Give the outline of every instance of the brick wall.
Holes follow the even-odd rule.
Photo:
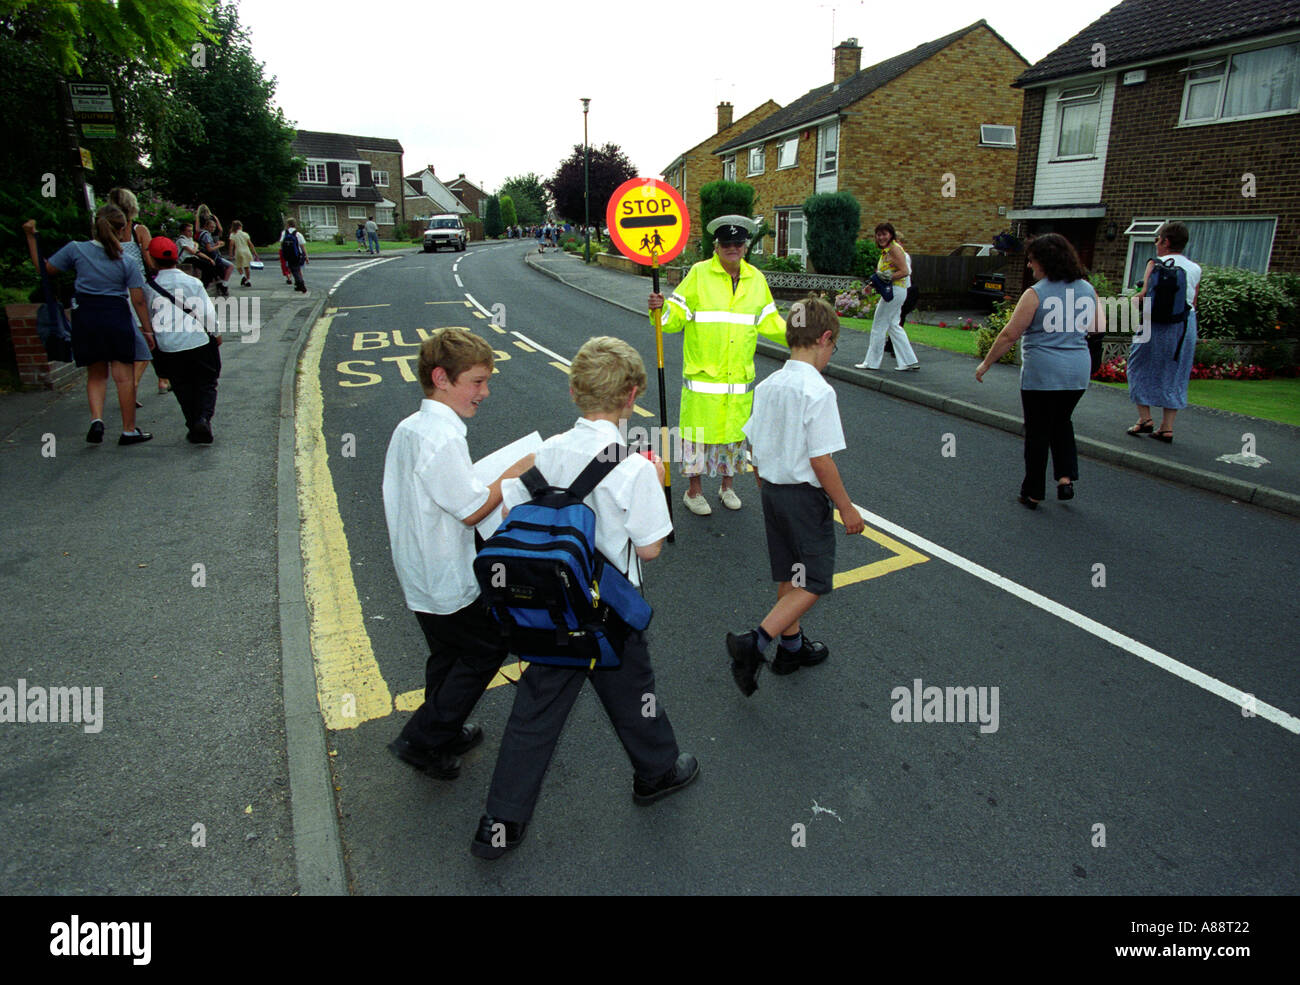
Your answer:
[[[763,173],[753,176],[748,175],[749,149],[737,155],[737,178],[753,185],[757,191],[754,207],[755,215],[761,215],[774,230],[777,225],[776,210],[790,207],[801,208],[805,200],[814,193],[817,146],[817,127],[809,127],[797,134],[798,141],[795,166],[778,170],[779,148],[789,136],[765,142],[765,167]],[[774,253],[776,247],[774,234],[763,241],[762,248],[765,253]]]
[[[37,314],[40,304],[12,304],[5,307],[11,341],[21,384],[28,386],[41,386],[52,389],[76,377],[79,371],[74,364],[50,361],[40,340],[37,328]]]
[[[944,254],[963,242],[987,242],[1009,224],[997,208],[1012,205],[1017,169],[1017,148],[980,147],[980,124],[1019,125],[1024,94],[1010,85],[1027,64],[986,28],[977,28],[918,66],[848,108],[840,139],[840,189],[852,192],[862,205],[862,232],[869,235],[878,221],[891,221],[913,253]],[[955,195],[943,196],[945,173],[955,178]],[[1027,138],[1017,127],[1017,144],[1022,146]]]
[[[403,189],[402,155],[395,152],[383,152],[361,147],[357,149],[363,158],[369,160],[371,173],[375,170],[383,170],[388,172],[388,187],[375,187],[379,195],[388,200],[394,202],[394,223],[381,223],[376,220],[381,238],[391,239],[395,229],[405,224],[405,209]],[[341,229],[346,237],[355,231],[355,219],[349,228],[345,227]],[[367,202],[368,215],[373,213],[374,205]]]
[[[1300,145],[1300,114],[1181,128],[1177,127],[1183,93],[1185,60],[1149,67],[1146,83],[1117,87],[1102,198],[1107,210],[1097,239],[1094,266],[1118,283],[1127,254],[1128,238],[1121,233],[1135,217],[1278,217],[1269,270],[1300,272],[1300,183],[1296,177],[1296,152]],[[1242,174],[1255,175],[1255,197],[1243,197]],[[1121,234],[1113,241],[1105,239],[1105,225],[1113,221]]]

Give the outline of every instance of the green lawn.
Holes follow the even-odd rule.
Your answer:
[[[1268,380],[1189,380],[1188,400],[1191,404],[1243,414],[1300,427],[1300,378],[1275,378]],[[1107,383],[1103,385],[1126,389],[1126,384]]]
[[[963,330],[956,328],[917,324],[909,321],[905,328],[910,341],[948,351],[975,356],[977,355],[975,336],[976,332]],[[871,328],[871,320],[864,319],[841,317],[840,326],[862,332],[869,332]]]

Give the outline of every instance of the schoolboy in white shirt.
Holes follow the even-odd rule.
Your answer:
[[[623,458],[584,501],[596,513],[596,549],[638,586],[640,562],[655,559],[672,527],[663,492],[663,463],[657,459],[628,454],[618,422],[628,419],[637,396],[646,386],[645,366],[636,351],[623,340],[603,336],[584,343],[570,367],[570,393],[583,415],[571,430],[548,439],[536,454],[536,466],[550,486],[567,488],[600,453],[616,442]],[[512,712],[504,733],[485,810],[471,843],[472,855],[493,860],[518,845],[532,816],[550,760],[569,712],[589,674],[586,670],[530,664],[520,679]],[[680,790],[697,778],[700,768],[694,756],[681,754],[662,702],[656,699],[653,714],[646,716],[646,696],[655,694],[654,674],[644,633],[631,632],[621,647],[619,668],[591,672],[590,680],[634,768],[633,801],[644,806]],[[502,486],[506,508],[530,499],[522,482],[510,479]]]
[[[756,477],[760,485],[772,580],[777,581],[777,602],[754,631],[738,635],[727,633],[726,646],[731,659],[733,680],[747,698],[757,689],[757,674],[772,640],[780,637],[779,650],[770,667],[779,676],[821,663],[830,655],[826,645],[805,639],[800,621],[822,595],[831,592],[834,572],[835,538],[832,504],[839,510],[847,535],[860,534],[865,526],[844,487],[831,455],[846,448],[834,390],[821,375],[837,346],[840,325],[834,308],[822,299],[808,297],[792,306],[785,333],[791,353],[783,368],[756,386],[751,417],[743,429],[751,444]]]
[[[501,482],[531,468],[533,456],[526,456],[487,486],[473,475],[463,419],[472,418],[488,394],[494,356],[487,342],[463,328],[441,329],[421,345],[417,372],[425,395],[418,412],[399,422],[390,441],[385,462],[383,497],[393,561],[408,607],[413,610],[429,645],[425,699],[389,749],[398,758],[433,777],[450,780],[460,775],[459,755],[483,741],[481,727],[466,724],[467,717],[506,657],[498,628],[482,602],[473,571],[475,525],[501,504]]]

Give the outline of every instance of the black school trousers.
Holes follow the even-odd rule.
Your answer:
[[[511,715],[504,733],[485,809],[492,817],[511,822],[528,822],[532,816],[542,783],[565,722],[586,680],[590,681],[633,766],[636,777],[654,781],[674,768],[679,752],[672,726],[655,692],[655,681],[644,633],[631,633],[622,649],[620,668],[595,672],[530,664],[519,682]]]
[[[426,670],[425,699],[402,731],[401,737],[419,748],[436,749],[458,738],[465,721],[499,669],[508,652],[500,642],[500,629],[479,598],[455,613],[447,615],[414,612],[429,646]]]
[[[1021,390],[1024,419],[1025,443],[1024,449],[1025,475],[1020,492],[1022,496],[1037,500],[1045,499],[1045,472],[1050,451],[1055,479],[1078,480],[1078,458],[1071,418],[1073,411],[1085,390]]]
[[[219,378],[222,366],[219,346],[215,338],[209,337],[206,345],[178,352],[165,353],[157,349],[154,354],[155,370],[161,378],[167,379],[184,415],[187,428],[192,429],[200,417],[211,421],[215,413]]]

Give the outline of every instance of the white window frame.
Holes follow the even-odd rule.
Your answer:
[[[298,176],[300,184],[326,184],[328,180],[327,164],[321,162],[307,162]]]
[[[763,244],[763,235],[759,235],[755,238],[751,252],[751,255],[761,255],[764,253]],[[763,215],[754,216],[754,223],[760,231],[762,228],[764,219]]]
[[[1155,255],[1155,232],[1167,219],[1135,219],[1123,233],[1130,237],[1124,267],[1124,289],[1133,288],[1145,269],[1145,261]],[[1230,215],[1226,216],[1178,216],[1178,220],[1189,223],[1238,222],[1272,222],[1272,230],[1263,264],[1264,272],[1268,269],[1276,242],[1279,217],[1271,215]],[[1134,267],[1135,262],[1141,265],[1141,270]],[[1204,261],[1192,257],[1203,265]]]
[[[376,224],[394,224],[395,216],[394,206],[376,206],[375,211],[375,220]]]
[[[369,214],[364,206],[348,206],[348,217],[350,220],[355,219],[365,220]]]
[[[1056,119],[1055,123],[1056,135],[1053,160],[1058,161],[1090,159],[1096,157],[1096,145],[1100,130],[1100,115],[1102,100],[1103,83],[1099,81],[1093,84],[1063,88],[1056,98]],[[1065,106],[1081,106],[1090,104],[1095,106],[1097,117],[1094,127],[1093,147],[1085,152],[1063,154],[1060,149]]]
[[[723,180],[732,181],[737,181],[737,170],[736,155],[732,154],[723,158]]]
[[[839,123],[837,119],[818,128],[818,148],[817,177],[827,177],[837,173],[838,163],[838,147]],[[831,133],[833,132],[834,146],[829,146]]]
[[[1016,137],[1016,127],[1007,125],[987,124],[980,124],[980,146],[1007,148],[1013,148],[1017,146]],[[1009,139],[995,139],[998,131],[1004,132],[1009,131]]]
[[[389,186],[389,171],[385,170],[378,170],[372,169],[372,181],[374,186],[378,188],[385,188]]]
[[[749,148],[748,155],[747,176],[752,176],[765,173],[765,146],[761,144],[757,146]],[[757,167],[754,166],[757,160]]]
[[[300,220],[322,233],[329,229],[329,236],[338,231],[337,208],[332,205],[301,205],[300,210]]]
[[[797,134],[783,139],[778,146],[777,170],[787,169],[797,167],[797,161],[799,138]]]
[[[358,165],[341,162],[339,164],[341,185],[345,185],[351,183],[354,187],[360,185],[360,174]],[[347,174],[352,176],[351,182],[348,182]]]
[[[1243,49],[1216,57],[1193,60],[1182,70],[1186,77],[1179,117],[1179,127],[1199,126],[1243,120],[1295,114],[1300,112],[1300,105],[1284,109],[1231,116],[1223,116],[1232,71],[1231,62],[1236,57],[1277,48],[1286,48],[1300,43],[1294,38],[1280,44],[1273,44]],[[1187,113],[1193,87],[1217,84],[1218,94],[1213,115],[1188,119]],[[1192,77],[1198,72],[1207,71],[1218,68],[1218,73],[1197,78]],[[1294,72],[1300,72],[1300,50],[1296,51]]]

